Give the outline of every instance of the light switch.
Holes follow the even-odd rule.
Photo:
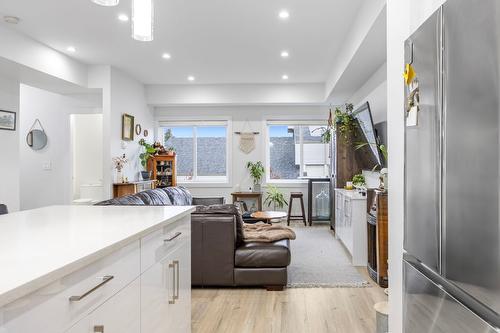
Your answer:
[[[50,170],[52,169],[51,162],[52,161],[44,161],[42,164],[42,169],[45,170]]]

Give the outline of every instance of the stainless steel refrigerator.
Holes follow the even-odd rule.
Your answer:
[[[407,86],[407,100],[415,103],[405,106],[405,113],[412,105],[417,107],[416,116],[405,126],[405,162],[404,281],[404,329],[405,333],[446,332],[497,332],[500,325],[500,242],[499,205],[500,146],[500,0],[449,0],[426,21],[405,43],[405,61],[413,66],[416,81]]]

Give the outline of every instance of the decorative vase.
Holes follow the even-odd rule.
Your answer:
[[[259,183],[254,183],[253,192],[261,192],[261,184]]]
[[[150,180],[150,172],[148,171],[141,171],[141,176],[143,180]]]
[[[117,170],[116,175],[116,181],[114,182],[118,183],[122,183],[123,181],[123,175],[121,170]]]

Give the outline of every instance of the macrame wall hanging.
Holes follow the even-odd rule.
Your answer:
[[[237,132],[233,132],[236,134],[240,136],[240,140],[239,145],[240,150],[245,153],[248,154],[254,150],[255,148],[255,136],[261,133],[253,131],[252,130],[249,122],[248,119],[246,119],[242,131]]]

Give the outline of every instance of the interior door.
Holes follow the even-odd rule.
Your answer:
[[[404,234],[404,247],[407,252],[434,270],[439,272],[440,216],[440,187],[441,171],[440,154],[441,112],[439,100],[439,56],[438,52],[440,21],[440,12],[438,11],[431,16],[406,42],[405,61],[411,63],[415,70],[419,88],[420,101],[417,126],[406,127],[405,132],[405,211]],[[408,87],[405,88],[407,97],[408,97]]]
[[[445,198],[443,272],[444,276],[500,315],[500,237],[499,214],[499,114],[500,104],[499,100],[500,82],[499,75],[500,49],[500,2],[496,0],[471,1],[467,0],[449,0],[443,7],[445,32],[444,45],[445,72],[446,82],[444,86],[446,107],[445,112],[446,125],[445,152]]]

